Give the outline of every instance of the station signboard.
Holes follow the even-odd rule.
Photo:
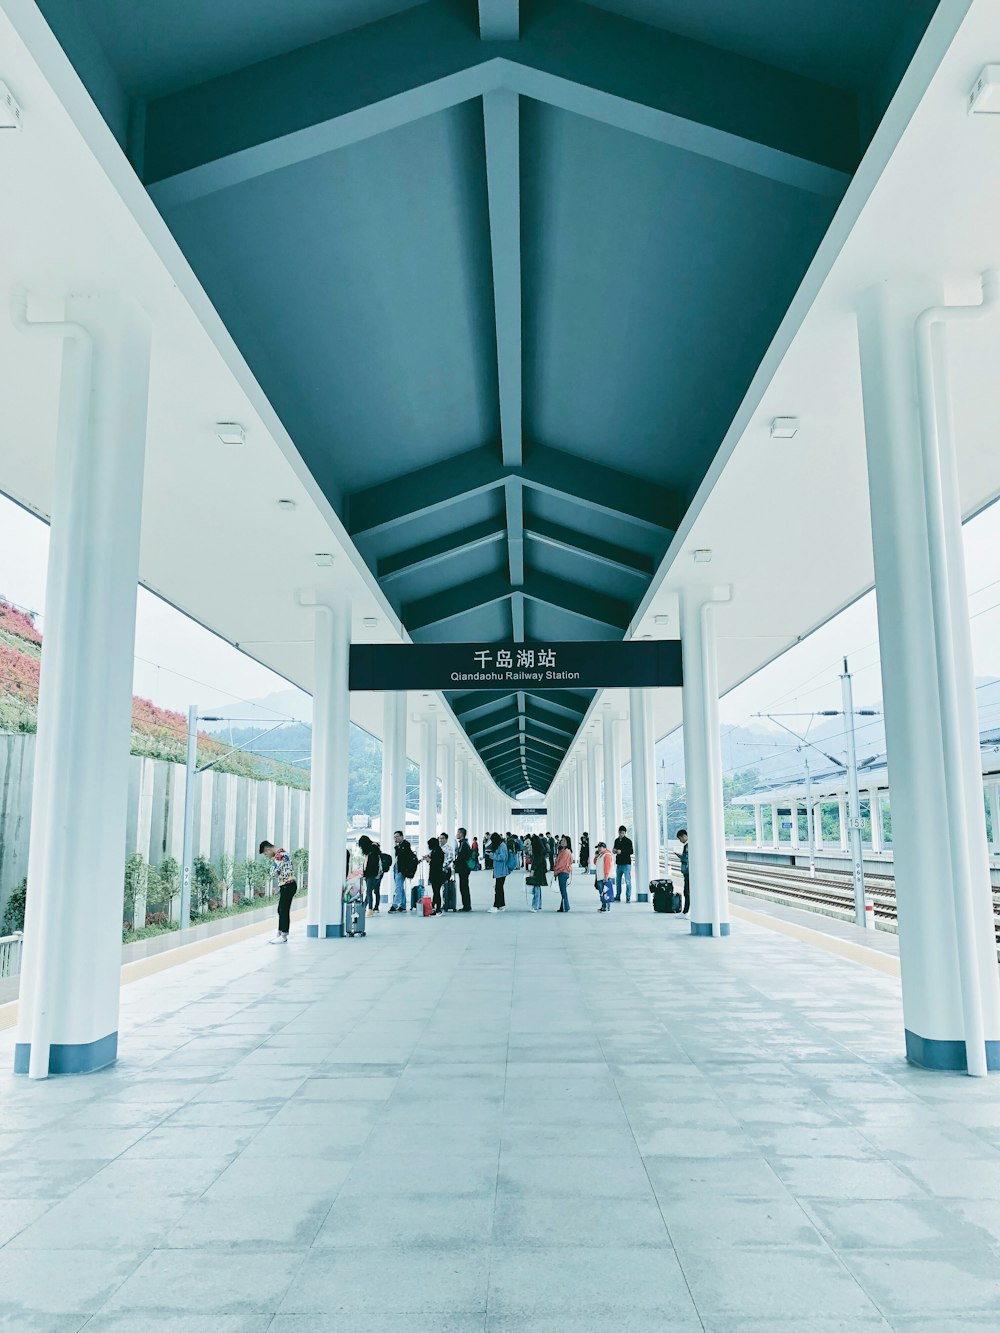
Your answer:
[[[645,640],[626,642],[539,642],[527,643],[361,644],[350,646],[350,689],[354,691],[404,691],[535,690],[674,687],[682,685],[682,654],[679,640]]]

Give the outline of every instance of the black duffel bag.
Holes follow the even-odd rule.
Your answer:
[[[672,880],[656,880],[650,882],[649,889],[652,899],[654,911],[662,913],[679,914],[682,908],[682,898],[680,894],[675,892]]]

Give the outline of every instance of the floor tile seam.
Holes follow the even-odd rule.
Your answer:
[[[489,1321],[490,1299],[492,1291],[494,1246],[493,1235],[496,1224],[497,1208],[504,1136],[503,1132],[506,1121],[506,1100],[510,1066],[511,1024],[510,1016],[513,1008],[517,985],[517,973],[519,930],[515,928],[510,968],[510,1002],[508,1010],[507,1033],[504,1067],[504,1085],[500,1111],[500,1134],[497,1149],[497,1166],[493,1194],[493,1203],[491,1213],[489,1256],[486,1287],[483,1312],[483,1328],[485,1333]]]

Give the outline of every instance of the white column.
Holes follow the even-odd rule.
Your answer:
[[[380,826],[379,843],[383,850],[389,850],[392,846],[392,837],[395,815],[393,808],[393,744],[397,706],[397,696],[391,692],[385,692],[383,696],[382,737],[382,762],[380,792]]]
[[[637,892],[641,888],[642,896],[638,901],[648,901],[648,882],[658,876],[658,867],[651,863],[649,855],[648,804],[644,795],[650,779],[650,757],[647,750],[645,720],[645,692],[640,689],[629,689],[629,713],[633,823],[633,842],[635,850],[635,863],[633,871]]]
[[[951,444],[944,326],[939,325],[928,335],[940,366],[933,376],[925,360],[927,345],[915,332],[916,318],[941,295],[933,285],[891,288],[883,283],[864,294],[859,307],[858,324],[887,749],[893,785],[894,846],[906,1052],[911,1062],[937,1068],[966,1068],[973,1074],[1000,1067],[1000,999],[988,857],[981,801],[981,770],[956,469]]]
[[[814,842],[816,850],[821,850],[824,845],[823,839],[822,822],[823,802],[818,802],[814,804],[813,815]]]
[[[437,827],[436,798],[437,768],[437,715],[431,711],[423,720],[422,751],[420,762],[420,826],[421,830],[419,856],[426,854],[428,840],[439,832]]]
[[[345,880],[348,810],[347,805],[350,710],[348,674],[351,633],[351,604],[346,595],[329,591],[316,603],[314,695],[310,814],[311,836],[307,936],[322,939],[341,935],[341,897]]]
[[[680,599],[682,640],[684,645],[683,730],[690,849],[691,931],[694,935],[728,935],[730,931],[724,833],[721,742],[720,738],[713,589],[692,588],[683,590]]]
[[[602,709],[604,784],[603,782],[603,814],[604,836],[608,846],[612,846],[617,835],[617,828],[621,818],[621,812],[615,804],[615,773],[618,763],[616,720],[610,707]]]
[[[583,832],[587,829],[586,768],[585,753],[581,749],[576,755],[575,767],[576,838],[574,846],[578,854]]]
[[[44,650],[41,671],[28,871],[28,895],[14,1070],[40,1079],[51,1073],[91,1072],[116,1060],[121,956],[122,874],[125,856],[132,677],[150,354],[150,324],[139,310],[109,297],[72,297],[65,302],[67,323],[45,326],[46,335],[64,338],[53,484]],[[87,847],[100,849],[100,855],[82,855]]]
[[[780,840],[780,830],[778,806],[772,802],[770,809],[771,809],[771,843],[772,847],[778,847]]]
[[[398,828],[406,835],[406,786],[407,756],[406,749],[408,696],[406,692],[395,693],[395,703],[392,714],[392,727],[390,751],[391,773],[389,796],[389,808],[391,819],[389,830],[390,842],[394,830]]]
[[[870,813],[871,835],[872,852],[877,854],[883,850],[882,810],[880,796],[877,789],[869,789],[868,793]]]
[[[838,799],[838,819],[839,845],[841,851],[847,851],[849,846],[849,841],[847,823],[847,803],[846,796],[841,794]]]
[[[590,835],[591,854],[601,838],[599,831],[601,820],[599,814],[599,747],[595,736],[587,735],[587,807],[588,831]]]
[[[791,848],[798,849],[800,845],[799,828],[799,803],[793,799],[790,803],[791,829]]]
[[[646,864],[650,868],[642,887],[646,896],[642,901],[648,900],[648,881],[660,877],[660,850],[658,814],[656,795],[656,771],[654,713],[655,691],[648,687],[644,692],[643,707],[643,723],[645,768],[647,779],[644,789],[646,813],[646,841],[647,849]]]
[[[468,784],[468,758],[464,751],[455,758],[455,785],[456,828],[462,825],[466,828],[470,845],[472,836],[475,830],[469,799]]]
[[[449,732],[443,739],[441,748],[443,757],[442,772],[442,798],[441,827],[448,832],[449,839],[454,840],[456,827],[456,788],[455,784],[456,764],[455,737]]]
[[[763,844],[762,821],[762,808],[759,802],[754,807],[755,833],[755,847],[759,849]]]

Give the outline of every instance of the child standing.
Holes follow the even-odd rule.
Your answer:
[[[613,861],[612,853],[603,841],[597,843],[595,857],[595,885],[600,895],[601,905],[599,910],[602,912],[609,911],[613,895],[612,869]]]

